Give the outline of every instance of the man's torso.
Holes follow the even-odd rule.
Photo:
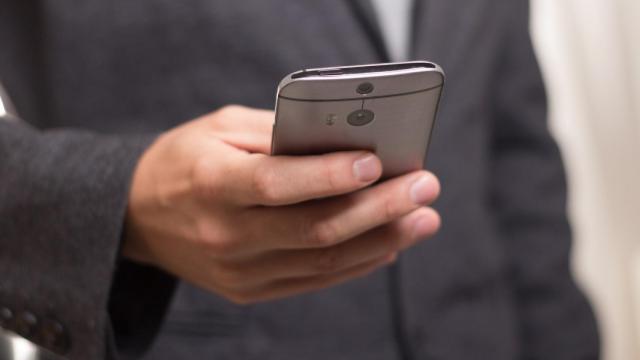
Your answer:
[[[160,336],[147,359],[397,359],[397,312],[392,311],[392,302],[401,299],[404,332],[416,355],[453,359],[475,358],[512,359],[518,356],[517,322],[505,277],[503,251],[488,197],[493,108],[490,93],[500,45],[500,1],[433,0],[428,3],[421,1],[416,9],[411,59],[429,59],[442,65],[449,76],[426,168],[438,174],[445,186],[437,206],[445,222],[440,234],[405,254],[399,262],[400,291],[391,288],[387,270],[325,292],[241,308],[186,284],[181,285]],[[161,131],[226,104],[234,103],[272,109],[277,84],[284,74],[303,68],[378,62],[386,60],[381,38],[372,31],[371,12],[361,10],[357,1],[333,0],[310,2],[288,1],[245,1],[95,0],[85,1],[41,1],[42,33],[46,34],[40,50],[43,57],[39,86],[45,89],[37,125],[44,128],[76,127],[109,133],[136,133]]]

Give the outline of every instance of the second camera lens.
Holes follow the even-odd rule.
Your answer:
[[[350,125],[355,126],[362,126],[368,124],[374,120],[375,116],[373,112],[369,110],[361,109],[362,110],[357,110],[348,115],[347,121]]]

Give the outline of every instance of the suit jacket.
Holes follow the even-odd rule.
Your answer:
[[[412,58],[436,61],[447,71],[447,84],[426,167],[438,175],[444,187],[436,206],[445,222],[439,235],[403,254],[397,266],[326,291],[250,306],[236,306],[219,297],[175,280],[161,271],[129,263],[118,256],[130,178],[138,158],[157,133],[229,103],[272,109],[277,82],[287,73],[301,68],[386,61],[388,57],[368,1],[156,0],[70,0],[6,1],[0,14],[0,78],[12,94],[22,116],[30,125],[0,122],[0,307],[4,326],[75,360],[139,356],[150,346],[143,359],[595,359],[599,351],[595,322],[589,306],[568,271],[571,235],[566,216],[566,188],[560,154],[547,129],[545,92],[528,34],[528,2],[524,0],[417,0],[414,10]]]

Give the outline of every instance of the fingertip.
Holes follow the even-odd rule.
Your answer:
[[[434,202],[440,194],[440,184],[436,176],[429,172],[423,171],[421,175],[414,180],[410,188],[410,195],[411,199],[415,204],[422,205],[428,204]]]
[[[379,158],[374,154],[369,152],[365,152],[360,154],[353,163],[353,174],[356,179],[361,182],[365,183],[369,183],[373,182],[377,180],[381,177],[382,173],[382,164]]]
[[[441,184],[437,176],[431,172],[427,171],[427,176],[429,176],[432,178],[434,189],[434,201],[439,197],[442,189],[441,186]]]
[[[427,207],[421,209],[421,214],[416,220],[413,227],[413,237],[417,239],[423,238],[430,237],[437,233],[441,226],[441,218],[438,212],[431,208],[425,208]]]
[[[433,223],[433,230],[431,234],[429,235],[432,235],[438,232],[442,226],[442,218],[439,213],[439,212],[434,209],[430,207],[429,207],[425,209],[429,215],[428,215]]]

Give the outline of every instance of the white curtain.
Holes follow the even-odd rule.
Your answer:
[[[621,360],[640,359],[640,0],[532,0],[532,31],[550,95],[552,129],[561,146],[567,165],[571,189],[570,210],[576,236],[574,251],[574,269],[579,280],[594,304],[603,338],[603,354],[605,360]]]

